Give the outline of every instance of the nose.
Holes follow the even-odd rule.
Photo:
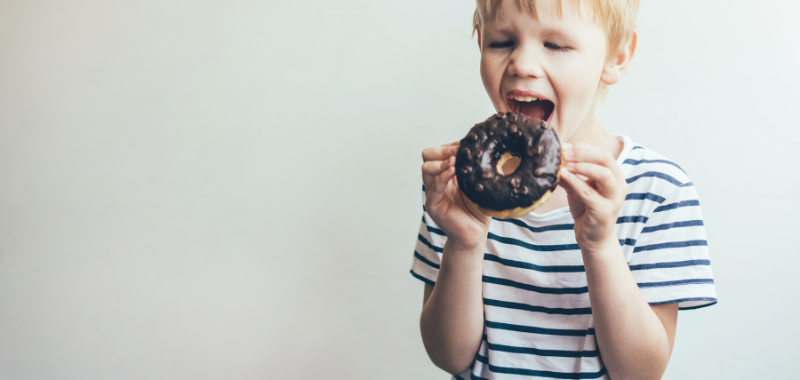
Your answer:
[[[544,70],[541,64],[541,59],[535,50],[523,45],[515,49],[511,56],[507,71],[509,75],[521,78],[538,78],[544,76]]]

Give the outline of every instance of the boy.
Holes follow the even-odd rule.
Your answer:
[[[597,121],[594,110],[606,87],[623,78],[636,49],[635,21],[639,0],[558,1],[554,0],[478,0],[474,23],[481,55],[480,71],[486,91],[498,113],[518,109],[527,115],[542,115],[557,131],[567,160],[558,188],[544,205],[521,219],[497,220],[482,215],[465,202],[455,180],[454,160],[458,142],[423,150],[424,211],[411,272],[426,284],[420,324],[423,341],[432,362],[458,379],[554,378],[569,379],[658,379],[664,374],[673,345],[678,311],[712,305],[716,299],[703,224],[696,192],[690,180],[678,165],[622,136],[611,135]]]

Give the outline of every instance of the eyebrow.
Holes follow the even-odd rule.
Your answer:
[[[568,33],[566,33],[561,29],[555,28],[549,27],[551,28],[544,28],[541,33],[543,35],[548,37],[552,37],[569,40],[573,40],[573,36]]]
[[[561,28],[553,27],[542,27],[539,34],[548,38],[556,38],[570,41],[574,40],[573,36]],[[517,33],[513,29],[506,27],[495,27],[488,29],[489,33],[499,34],[506,35],[513,35]]]
[[[488,32],[492,33],[505,34],[513,34],[515,33],[513,29],[511,29],[504,27],[498,27],[494,28],[488,28]]]

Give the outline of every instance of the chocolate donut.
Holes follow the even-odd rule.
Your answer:
[[[455,165],[458,186],[472,204],[484,214],[497,218],[516,218],[527,214],[544,203],[555,188],[560,177],[560,169],[563,163],[560,142],[552,126],[539,119],[526,116],[520,113],[510,113],[492,115],[485,121],[474,126],[460,143]],[[519,158],[519,165],[512,173],[502,173],[502,166],[512,157]]]

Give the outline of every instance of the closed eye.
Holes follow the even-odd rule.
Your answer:
[[[515,42],[511,41],[504,41],[500,42],[494,42],[489,44],[490,49],[491,48],[508,48],[513,46]]]
[[[555,44],[549,42],[545,42],[544,46],[548,49],[550,50],[557,51],[564,51],[568,50],[568,47]]]

